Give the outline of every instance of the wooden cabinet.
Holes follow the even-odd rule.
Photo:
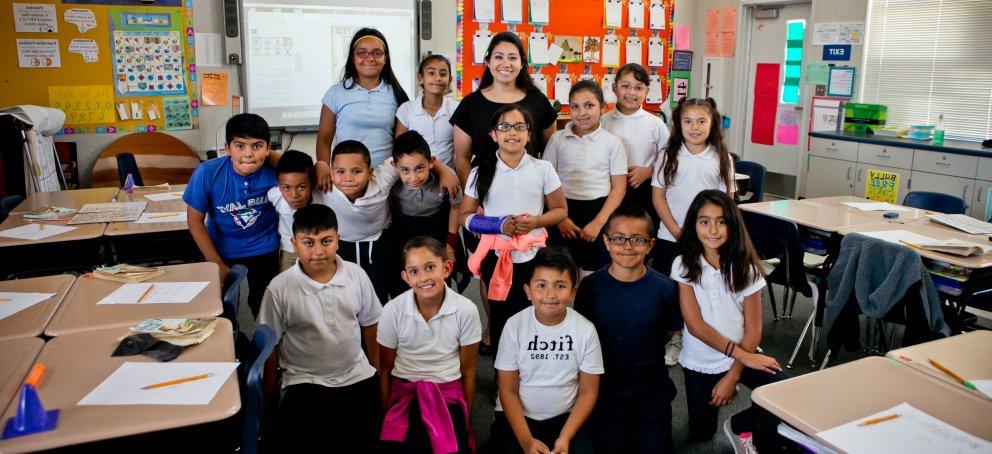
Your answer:
[[[806,185],[806,197],[810,198],[843,195],[852,195],[854,191],[854,180],[857,164],[852,161],[828,158],[817,156],[811,156],[809,166]]]

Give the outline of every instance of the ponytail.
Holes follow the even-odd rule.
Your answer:
[[[711,98],[682,98],[672,113],[672,129],[667,146],[664,151],[664,164],[658,173],[658,179],[663,182],[666,187],[673,184],[677,173],[678,165],[678,154],[684,143],[684,136],[681,123],[684,110],[690,107],[700,107],[706,109],[710,116],[711,125],[710,132],[706,140],[707,145],[713,147],[718,154],[720,166],[720,177],[728,191],[732,186],[733,177],[730,172],[731,166],[731,157],[723,139],[722,128],[722,118],[717,109],[716,101]]]

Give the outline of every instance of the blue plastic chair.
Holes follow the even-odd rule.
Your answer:
[[[15,194],[3,197],[0,201],[0,222],[6,219],[9,215],[24,199],[24,197],[20,195]]]
[[[248,269],[243,265],[237,264],[232,267],[224,283],[223,304],[223,316],[231,321],[235,333],[239,331],[238,320],[238,312],[240,304],[240,289],[242,282],[247,278]]]
[[[920,191],[908,192],[903,202],[904,206],[933,211],[948,214],[965,214],[967,210],[967,201],[957,196],[943,193]]]
[[[747,189],[750,196],[745,198],[745,194],[737,193],[741,203],[754,203],[762,201],[765,187],[766,172],[766,168],[762,165],[758,163],[749,161],[741,161],[734,164],[737,173],[745,174],[749,176],[747,183]]]
[[[739,162],[741,161],[741,157],[737,154],[732,152],[730,152],[730,154],[735,165]]]
[[[262,387],[263,374],[265,369],[265,364],[275,349],[277,342],[276,334],[273,328],[265,324],[259,324],[255,328],[252,338],[252,344],[258,354],[251,365],[246,378],[246,391],[243,396],[244,419],[240,452],[244,454],[254,454],[258,451],[259,431],[264,408],[264,395]]]
[[[116,159],[120,186],[123,187],[125,183],[127,175],[131,173],[135,185],[140,187],[144,185],[140,170],[132,153],[125,153],[116,154]]]

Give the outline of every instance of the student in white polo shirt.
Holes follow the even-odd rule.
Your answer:
[[[400,106],[396,112],[395,137],[412,130],[421,134],[429,142],[431,154],[441,162],[450,168],[454,168],[453,141],[453,126],[448,122],[460,102],[444,95],[449,91],[452,79],[450,61],[442,55],[432,54],[422,59],[418,71],[418,82],[422,89],[422,94]]]
[[[294,218],[292,243],[299,257],[296,265],[276,276],[270,283],[263,296],[258,321],[273,328],[279,340],[280,364],[284,371],[282,377],[283,397],[279,407],[277,429],[278,445],[292,451],[309,447],[319,442],[333,441],[337,452],[368,452],[375,447],[380,408],[375,376],[378,365],[378,349],[376,343],[376,328],[382,308],[369,278],[358,265],[343,260],[336,254],[338,247],[337,221],[332,210],[323,205],[310,205],[297,210]],[[328,411],[328,409],[347,409],[347,411]],[[363,353],[362,342],[370,355]]]
[[[607,220],[623,199],[627,185],[627,157],[620,139],[600,126],[600,117],[605,103],[602,90],[593,80],[579,81],[569,92],[569,106],[572,119],[564,129],[555,133],[546,145],[544,157],[558,172],[565,194],[569,217],[558,224],[559,240],[569,249],[584,276],[610,263],[609,255],[604,242],[600,238]]]
[[[470,438],[470,416],[474,398],[477,354],[482,332],[479,312],[474,303],[446,286],[445,281],[452,271],[453,262],[444,259],[444,243],[427,236],[418,236],[409,240],[403,248],[404,264],[402,275],[410,289],[386,305],[381,316],[377,337],[380,354],[380,390],[386,414],[382,434],[386,452],[432,452],[431,446],[445,446],[440,452],[474,452]]]
[[[627,178],[628,188],[623,202],[641,207],[651,215],[654,225],[661,225],[652,204],[650,184],[654,167],[659,155],[667,145],[669,137],[669,128],[660,117],[644,110],[643,105],[650,82],[649,75],[642,65],[630,62],[619,69],[612,87],[617,99],[615,108],[602,116],[603,128],[616,135],[622,140],[627,156],[628,173]]]

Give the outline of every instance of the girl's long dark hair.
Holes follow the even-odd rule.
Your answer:
[[[724,142],[722,132],[722,118],[717,109],[715,101],[711,98],[704,99],[698,98],[683,98],[672,112],[673,124],[667,147],[664,152],[665,162],[658,175],[659,180],[663,181],[666,187],[673,184],[677,173],[678,165],[678,154],[684,143],[684,135],[681,128],[682,116],[686,109],[690,107],[701,107],[709,111],[711,124],[710,132],[706,140],[707,144],[715,149],[718,155],[720,164],[720,176],[728,192],[732,187],[733,175],[731,175],[731,157]]]
[[[521,68],[515,80],[516,87],[526,92],[533,91],[539,91],[533,82],[529,74],[529,66],[526,51],[523,42],[517,34],[507,31],[495,35],[490,42],[485,54],[484,60],[488,63],[496,46],[501,43],[507,42],[513,44],[517,49],[520,55],[521,61]],[[490,86],[494,83],[494,78],[488,67],[484,71],[478,90],[481,90]]]
[[[358,72],[354,60],[355,58],[353,54],[355,44],[361,39],[367,36],[373,36],[381,40],[384,46],[385,58],[385,62],[380,77],[384,81],[392,88],[397,105],[398,107],[410,99],[395,76],[392,68],[389,47],[383,34],[376,29],[370,28],[361,28],[355,34],[349,43],[348,52],[349,52],[342,80],[343,88],[351,90],[357,83]],[[349,78],[351,82],[349,85]]]
[[[727,241],[718,249],[720,271],[727,288],[734,292],[740,292],[759,278],[763,274],[759,259],[744,225],[742,216],[732,199],[725,192],[717,190],[704,190],[697,195],[691,204],[682,227],[683,231],[677,241],[677,250],[681,258],[684,269],[682,277],[696,284],[700,281],[702,270],[699,260],[705,251],[696,231],[696,224],[700,209],[708,203],[720,207],[723,211],[727,229]]]
[[[484,203],[488,195],[495,175],[498,151],[491,153],[482,153],[476,154],[475,164],[477,168],[476,179],[467,183],[474,184],[480,205]],[[520,112],[528,126],[528,140],[525,146],[526,152],[533,157],[537,157],[533,147],[533,137],[535,125],[532,117],[527,108],[516,104],[506,104],[499,108],[494,114],[491,119],[490,126],[490,131],[495,131],[497,125],[505,114],[512,111]]]

